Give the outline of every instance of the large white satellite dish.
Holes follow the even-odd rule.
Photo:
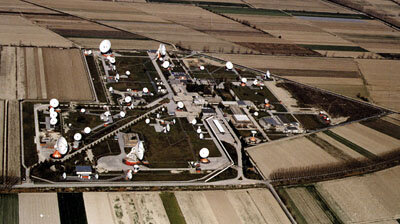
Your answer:
[[[178,108],[183,109],[184,106],[183,101],[182,103],[181,101],[177,103]]]
[[[49,110],[50,114],[54,112],[55,112],[55,110],[52,106]]]
[[[265,102],[266,105],[267,103],[268,105],[269,101],[266,97]]]
[[[206,148],[202,148],[199,153],[200,157],[203,158],[207,158],[209,155],[209,150]]]
[[[58,113],[56,112],[50,112],[50,118],[57,118],[58,117]]]
[[[85,108],[81,108],[80,112],[83,113],[87,112],[86,111],[86,109]]]
[[[113,92],[113,87],[109,87],[109,91],[112,92]]]
[[[142,93],[148,93],[149,92],[148,88],[144,87],[142,91],[144,92]]]
[[[50,106],[54,108],[58,107],[59,105],[59,101],[56,99],[54,98],[50,100]]]
[[[170,62],[168,61],[164,61],[162,65],[162,67],[166,69],[170,66]]]
[[[160,44],[159,48],[159,52],[162,56],[166,55],[166,48],[164,44]]]
[[[228,61],[227,63],[226,61],[226,68],[230,70],[233,69],[233,66],[232,62]]]
[[[61,137],[57,140],[55,148],[56,147],[57,151],[58,150],[60,154],[65,155],[67,153],[68,149],[68,144],[65,138],[63,137]]]
[[[125,99],[124,99],[126,103],[130,103],[132,100],[131,96],[126,96]]]
[[[125,74],[128,76],[132,73],[128,70],[128,72],[127,70]]]
[[[99,48],[102,54],[103,53],[108,53],[106,52],[110,51],[111,47],[111,42],[108,40],[104,40],[100,43]]]
[[[269,80],[270,78],[270,72],[271,71],[267,70],[266,75]]]
[[[200,127],[198,127],[198,129],[196,131],[199,135],[202,131]]]
[[[258,111],[254,112],[254,116],[256,116],[256,117],[260,114],[257,112]]]
[[[240,80],[244,83],[247,83],[247,78],[243,78]]]
[[[58,121],[57,118],[51,118],[50,120],[50,124],[53,125],[57,124]]]
[[[194,119],[191,121],[192,125],[196,125],[197,124],[197,120],[195,119]]]
[[[82,134],[81,133],[78,133],[74,134],[74,140],[76,141],[80,141],[82,138]]]
[[[84,129],[84,133],[87,134],[89,134],[91,132],[91,128],[89,127],[85,127]]]

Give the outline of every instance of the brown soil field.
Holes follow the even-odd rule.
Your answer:
[[[49,223],[60,224],[60,219],[58,203],[57,193],[18,193],[19,205],[19,224],[36,224]]]
[[[88,224],[109,223],[114,223],[112,216],[112,212],[111,207],[109,204],[108,197],[108,193],[106,192],[84,192],[83,195],[85,206],[86,215],[88,223]]]
[[[16,49],[13,47],[2,47],[1,51],[0,72],[0,83],[3,83],[2,87],[0,91],[0,99],[16,99],[17,95],[16,94],[17,90],[16,89],[17,84],[16,83]]]
[[[216,216],[213,212],[209,203],[203,193],[199,192],[188,192],[190,191],[185,192],[175,192],[175,196],[177,200],[185,219],[187,224],[204,223],[218,223]]]
[[[396,139],[377,131],[367,127],[358,123],[354,123],[349,125],[339,127],[332,129],[333,132],[343,137],[357,145],[358,145],[371,152],[377,155],[396,149],[400,149],[400,140]]]
[[[0,3],[0,11],[12,12],[21,13],[51,13],[56,14],[56,12],[43,8],[27,3],[21,1],[9,0],[2,0]]]
[[[317,136],[335,147],[340,150],[344,153],[355,159],[360,159],[365,157],[362,155],[350,148],[338,141],[321,132],[320,132],[316,134]]]
[[[384,120],[392,123],[396,125],[400,126],[400,114],[393,114],[386,116],[382,118]]]
[[[310,85],[312,85],[318,88],[324,89],[335,93],[339,93],[349,97],[355,98],[359,100],[358,95],[359,94],[364,97],[368,97],[369,95],[367,88],[363,85],[359,84],[354,85],[342,84],[325,84],[313,83],[315,84],[310,83]],[[355,82],[359,83],[359,79]],[[291,76],[287,78],[291,79]]]
[[[367,87],[369,91],[374,102],[393,109],[399,111],[400,109],[400,87],[398,84],[400,80],[400,73],[398,72],[400,69],[400,61],[396,60],[372,60],[360,59],[356,60],[365,79],[367,83]]]
[[[21,174],[20,168],[21,166],[20,158],[21,152],[21,147],[20,142],[21,138],[20,133],[21,135],[20,124],[20,118],[19,101],[8,101],[8,117],[7,134],[8,138],[7,145],[7,176],[20,178]]]
[[[93,97],[86,69],[85,67],[79,50],[64,50],[45,48],[43,52],[44,70],[46,82],[47,94],[47,98],[57,98],[60,100],[92,100]]]
[[[14,15],[0,15],[0,44],[5,45],[15,45],[38,46],[42,46],[65,47],[72,47],[74,43],[44,28],[42,28],[33,24],[28,20],[20,16]]]
[[[290,76],[294,76],[315,77],[325,77],[344,78],[359,78],[360,74],[356,71],[339,71],[319,70],[309,70],[303,69],[305,70],[299,69],[272,69],[269,71],[276,75],[289,77]]]
[[[308,49],[299,46],[294,44],[281,44],[265,43],[243,42],[234,42],[237,44],[253,50],[258,51],[262,53],[265,53],[275,55],[287,55],[308,56],[319,56],[319,54],[318,53]]]
[[[286,191],[291,199],[294,203],[298,209],[299,211],[303,216],[307,223],[332,223],[331,221],[325,213],[314,197],[308,192],[306,188],[302,188],[298,187],[300,188],[287,188]]]
[[[216,216],[218,223],[223,224],[240,224],[241,222],[239,217],[232,206],[232,204],[230,203],[226,194],[224,191],[206,191],[202,193],[206,198],[214,214],[218,214]]]
[[[154,49],[158,49],[160,43],[155,41],[147,40],[127,40],[113,39],[115,40],[111,40],[112,44],[112,48],[115,50],[126,49],[136,49],[143,50]],[[91,38],[68,38],[72,41],[86,48],[98,49],[99,45],[103,39]]]
[[[301,44],[305,44],[330,45],[353,46],[354,46],[354,44],[344,39],[329,33],[325,32],[306,32],[302,31],[282,30],[272,30],[268,32],[275,36],[281,36],[281,38],[294,43]]]
[[[4,148],[4,126],[5,116],[4,112],[5,102],[2,100],[0,100],[0,176],[4,176],[5,174],[3,173],[4,169],[4,151],[5,153]],[[1,183],[4,180],[0,180]]]
[[[256,146],[248,148],[247,150],[252,158],[258,166],[264,176],[269,176],[269,174],[276,170],[284,168],[309,166],[325,164],[339,161],[324,151],[319,147],[304,137],[301,138],[298,138],[263,144]]]
[[[374,173],[361,176],[323,182],[316,184],[317,189],[332,209],[340,218],[344,223],[396,223],[396,219],[400,218],[400,205],[398,202],[400,199],[400,191],[397,189],[400,182],[400,167],[397,166],[392,168]]]
[[[293,10],[306,11],[329,12],[335,12],[349,13],[352,12],[342,7],[339,7],[333,4],[330,4],[326,2],[322,1],[307,0],[305,1],[291,0],[283,2],[278,0],[266,1],[268,2],[261,0],[248,0],[250,1],[245,1],[247,2],[255,7],[260,8],[272,9]]]

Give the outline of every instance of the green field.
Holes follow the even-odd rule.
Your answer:
[[[217,13],[228,14],[239,14],[258,15],[277,16],[290,16],[280,10],[267,9],[247,8],[243,8],[225,7],[203,7],[206,9]]]
[[[371,18],[362,14],[358,14],[340,13],[320,12],[305,11],[285,10],[284,9],[285,12],[290,14],[293,16],[299,16],[318,17],[336,18],[349,19],[363,19],[370,20]]]
[[[0,194],[0,223],[7,224],[18,224],[19,222],[19,213],[18,208],[19,210],[18,199],[18,195],[16,194]]]
[[[314,45],[304,44],[300,44],[298,45],[312,50],[317,50],[336,51],[346,51],[363,52],[368,52],[368,51],[358,46],[349,46],[331,45]]]
[[[176,198],[173,192],[161,192],[160,195],[160,197],[166,210],[167,215],[169,219],[170,223],[175,224],[186,224],[186,222],[183,215]]]

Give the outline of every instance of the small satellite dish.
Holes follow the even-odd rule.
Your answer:
[[[103,53],[108,53],[106,52],[110,51],[111,47],[111,42],[108,40],[103,40],[100,44],[99,48],[102,54]]]
[[[178,108],[183,109],[184,105],[183,102],[179,101],[177,104]]]
[[[172,123],[173,121],[173,124],[176,124],[176,119],[173,119]]]
[[[57,124],[58,121],[57,118],[51,118],[50,120],[50,124],[53,125]]]
[[[74,134],[74,140],[76,141],[80,141],[82,139],[82,135],[83,134],[78,133]]]
[[[204,70],[206,68],[204,66],[200,66],[200,70]]]
[[[271,75],[269,70],[267,70],[266,75],[268,79],[270,79],[270,75]]]
[[[92,50],[88,50],[88,54],[91,55],[92,54]]]
[[[110,57],[109,59],[110,63],[114,64],[116,61],[116,59],[114,57]]]
[[[171,125],[167,124],[166,129],[169,133],[170,130],[170,126]]]
[[[257,85],[258,84],[258,80],[254,80],[253,83],[253,85]]]
[[[166,111],[165,110],[164,106],[163,108],[162,106],[162,112]]]
[[[56,99],[54,98],[50,100],[50,106],[54,108],[58,107],[59,105],[59,101]]]
[[[233,66],[232,62],[228,61],[227,63],[226,61],[226,68],[230,70],[233,69]]]
[[[170,62],[168,61],[164,61],[162,65],[162,67],[166,69],[170,66]]]
[[[148,88],[144,87],[142,91],[144,92],[142,93],[148,93],[149,92]]]
[[[128,77],[131,73],[129,70],[125,72],[125,73]]]
[[[247,83],[247,78],[243,78],[240,80],[244,83]]]
[[[198,129],[196,131],[199,135],[202,131],[200,127],[198,127]]]
[[[83,113],[87,112],[86,111],[86,109],[85,108],[81,108],[80,112]]]
[[[140,166],[136,164],[133,166],[134,170],[135,173],[139,171],[140,167]]]
[[[126,103],[130,103],[132,100],[133,99],[129,96],[126,96],[124,100]]]
[[[159,79],[157,77],[153,79],[156,81]]]
[[[164,44],[160,44],[159,48],[159,52],[162,56],[166,55],[166,48]]]
[[[191,121],[192,125],[196,125],[197,124],[197,120],[195,119],[194,119]]]
[[[64,172],[63,171],[62,178],[64,179],[68,178],[67,177],[66,173]],[[41,214],[41,217],[43,217],[43,214]]]
[[[267,103],[268,105],[269,101],[266,97],[265,102],[266,105]]]
[[[106,111],[105,110],[104,115],[108,117],[109,116],[111,115],[110,111]]]
[[[125,117],[126,115],[127,114],[123,111],[119,111],[121,112],[119,113],[121,117]]]
[[[49,110],[50,114],[54,112],[55,112],[55,110],[52,106]]]
[[[158,118],[160,118],[160,114],[158,112],[156,116]]]
[[[203,158],[207,158],[209,155],[209,150],[206,148],[202,148],[199,153],[200,157]]]
[[[112,92],[113,92],[113,87],[109,87],[109,91]]]
[[[158,90],[161,90],[163,88],[160,86],[158,86]]]
[[[254,116],[258,117],[257,116],[260,114],[258,112],[254,112]]]
[[[202,133],[200,133],[199,136],[200,139],[203,139],[204,138],[204,134]]]
[[[117,73],[115,77],[116,80],[119,80],[120,79],[120,75]]]
[[[87,134],[89,134],[91,132],[91,128],[89,127],[85,127],[84,129],[84,133]]]
[[[50,112],[50,118],[57,118],[58,117],[58,113],[56,112]]]
[[[150,119],[148,117],[145,121],[146,124],[149,124],[150,123]]]

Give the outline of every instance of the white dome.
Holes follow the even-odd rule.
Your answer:
[[[149,92],[148,88],[144,87],[143,90],[144,93],[148,93]]]
[[[209,150],[206,148],[202,148],[199,153],[200,157],[203,158],[207,158],[209,155]]]
[[[125,102],[128,103],[132,101],[132,98],[130,96],[126,96],[125,98]]]
[[[111,42],[108,40],[103,40],[100,44],[99,48],[102,53],[107,53],[111,48]]]
[[[178,102],[177,105],[181,110],[184,106],[183,102]]]
[[[244,83],[246,83],[247,82],[247,78],[243,78],[240,80]]]
[[[59,106],[59,101],[56,99],[51,99],[50,102],[50,106],[54,107],[54,108]]]
[[[199,135],[202,131],[200,127],[198,127],[197,132]]]
[[[57,140],[56,145],[56,149],[61,153],[59,154],[65,155],[67,153],[68,149],[68,144],[65,138],[63,137],[61,137]]]
[[[162,67],[166,69],[167,68],[170,66],[170,62],[168,61],[164,61],[162,65]]]
[[[226,61],[226,68],[230,70],[231,69],[233,69],[233,65],[232,62],[228,61],[227,63]]]
[[[120,115],[121,117],[125,117],[126,115],[127,114],[123,111],[120,111]]]
[[[58,113],[53,111],[54,112],[50,112],[50,118],[57,118],[58,117]]]
[[[84,133],[89,134],[91,132],[91,128],[89,127],[85,127],[84,132]]]
[[[150,123],[150,119],[148,117],[145,121],[146,124],[149,124]]]
[[[74,136],[74,140],[76,141],[80,141],[82,138],[82,134],[78,133],[77,132]]]
[[[191,122],[193,126],[194,125],[197,124],[197,120],[195,119],[194,118]]]
[[[58,121],[57,118],[51,118],[50,120],[50,124],[53,125],[57,124]]]
[[[204,66],[200,66],[200,70],[204,70],[206,68]]]
[[[125,74],[128,76],[132,73],[128,70],[128,72],[127,70]]]

